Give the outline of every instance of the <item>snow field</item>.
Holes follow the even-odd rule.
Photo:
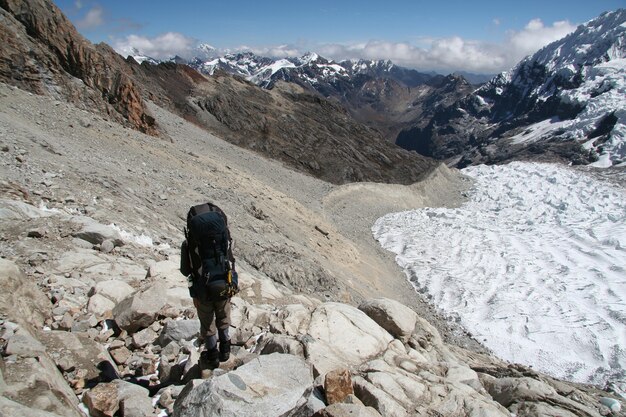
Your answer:
[[[389,214],[377,220],[371,231],[383,247],[398,254],[396,259],[418,291],[425,294],[435,305],[456,320],[501,358],[530,366],[557,377],[579,382],[603,383],[626,379],[626,193],[623,188],[603,182],[564,166],[523,162],[516,162],[503,166],[478,166],[464,169],[463,173],[474,178],[476,182],[468,203],[457,209],[432,208]]]

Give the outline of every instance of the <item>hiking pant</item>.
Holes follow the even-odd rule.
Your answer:
[[[231,321],[231,305],[230,298],[225,300],[201,302],[198,298],[193,298],[194,306],[196,307],[201,326],[200,327],[200,339],[204,341],[210,339],[216,335],[217,330],[220,330],[220,336],[225,333],[227,336]]]

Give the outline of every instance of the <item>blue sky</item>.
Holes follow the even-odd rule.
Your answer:
[[[524,56],[574,30],[577,25],[598,16],[601,12],[624,7],[624,0],[582,0],[470,1],[392,1],[319,0],[306,2],[227,0],[216,1],[108,0],[55,0],[57,4],[84,36],[94,42],[107,42],[123,55],[131,53],[133,48],[146,55],[161,59],[178,54],[183,56],[191,54],[196,43],[205,42],[222,51],[248,50],[270,56],[282,57],[300,55],[310,50],[336,60],[353,58],[390,59],[398,64],[423,70],[433,70],[445,73],[460,70],[475,72],[492,73],[508,69]]]

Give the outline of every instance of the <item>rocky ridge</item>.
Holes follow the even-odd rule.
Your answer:
[[[625,82],[624,73],[626,50],[625,33],[626,9],[619,9],[602,15],[578,27],[576,31],[546,46],[533,55],[526,58],[511,70],[500,74],[471,94],[446,107],[442,107],[434,112],[427,123],[416,125],[401,132],[396,142],[405,148],[463,167],[469,164],[502,162],[514,159],[559,159],[578,164],[594,163],[602,167],[621,164],[624,159],[624,98]]]
[[[119,122],[127,122],[131,126],[145,133],[157,135],[155,121],[146,108],[139,90],[124,70],[125,62],[112,48],[105,44],[95,46],[82,37],[54,4],[43,0],[24,1],[4,0],[0,2],[0,57],[0,80],[38,94],[48,94],[91,109],[95,109]]]
[[[450,199],[464,188],[457,175],[444,169],[415,186],[360,184],[336,186],[307,177],[208,135],[193,125],[153,105],[151,111],[174,142],[158,141],[69,105],[0,84],[0,167],[4,181],[0,189],[0,285],[7,291],[0,300],[1,340],[0,408],[11,416],[80,416],[85,407],[91,415],[145,416],[160,413],[177,416],[237,415],[282,416],[340,416],[349,413],[372,416],[467,415],[497,416],[548,415],[579,416],[621,415],[614,395],[593,387],[565,383],[517,365],[503,363],[441,323],[417,297],[389,256],[381,255],[373,239],[365,239],[377,211]],[[201,372],[195,339],[198,326],[183,277],[178,273],[178,248],[187,205],[207,199],[218,202],[230,216],[241,279],[241,293],[233,299],[233,356],[213,372]],[[367,199],[378,194],[389,196],[378,205]]]

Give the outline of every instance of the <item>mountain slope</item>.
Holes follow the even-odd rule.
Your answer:
[[[438,105],[451,103],[470,93],[474,88],[460,76],[444,76],[432,73],[422,73],[418,71],[397,66],[388,60],[349,60],[338,62],[326,59],[314,53],[308,53],[298,58],[274,59],[258,56],[249,52],[230,54],[208,60],[194,59],[187,63],[204,74],[212,75],[218,70],[241,77],[266,89],[272,89],[280,80],[294,83],[309,91],[314,92],[340,103],[356,120],[380,131],[385,139],[394,141],[400,130],[410,126],[413,121],[433,112]]]
[[[147,110],[137,87],[125,72],[125,62],[112,48],[104,44],[95,46],[80,35],[69,21],[53,3],[43,0],[24,1],[12,0],[0,0],[0,81],[16,85],[37,94],[48,94],[98,111],[148,134],[158,135],[154,120]]]
[[[436,162],[384,141],[379,134],[356,121],[339,106],[299,88],[278,86],[271,92],[222,72],[207,78],[186,65],[171,63],[153,65],[146,61],[140,65],[132,58],[125,60],[105,44],[94,46],[82,37],[51,1],[39,0],[28,2],[1,0],[0,43],[0,80],[39,94],[48,94],[100,113],[152,135],[158,134],[156,123],[146,108],[146,101],[151,100],[212,132],[230,141],[286,163],[293,168],[335,183],[358,181],[389,182],[407,184],[417,181],[437,166]]]
[[[406,130],[399,135],[397,143],[404,147],[440,159],[452,158],[462,165],[484,162],[496,162],[513,158],[523,158],[552,153],[575,163],[595,162],[599,165],[606,166],[623,162],[626,155],[626,114],[624,110],[626,106],[626,38],[626,9],[620,9],[603,15],[583,25],[566,37],[549,45],[522,61],[511,71],[500,74],[478,90],[449,107],[437,111],[427,126]]]

